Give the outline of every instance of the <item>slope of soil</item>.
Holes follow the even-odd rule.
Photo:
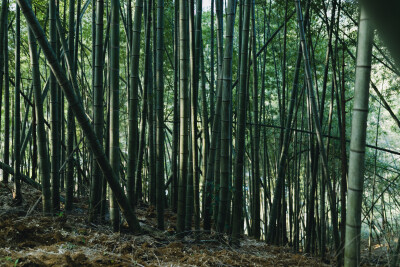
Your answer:
[[[14,207],[12,200],[12,196],[9,190],[3,185],[0,189],[0,266],[332,266],[322,263],[319,259],[300,254],[293,253],[290,247],[281,247],[269,246],[264,243],[247,238],[242,243],[240,248],[233,248],[223,241],[203,232],[193,233],[183,239],[178,239],[175,234],[174,229],[176,217],[173,213],[166,211],[166,231],[160,231],[155,228],[156,222],[156,215],[153,207],[143,206],[138,208],[137,214],[145,233],[141,235],[131,235],[123,228],[121,233],[114,233],[108,225],[90,224],[86,221],[85,204],[76,203],[76,208],[72,214],[61,213],[57,216],[51,217],[42,216],[39,211],[41,207],[39,191],[23,186],[24,200],[21,207]]]

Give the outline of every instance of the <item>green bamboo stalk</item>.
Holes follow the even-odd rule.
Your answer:
[[[103,30],[104,0],[97,0],[96,7],[96,30],[95,43],[94,76],[93,103],[93,110],[94,128],[97,138],[101,143],[103,140],[104,114],[103,107],[104,96],[103,87],[103,76],[104,60],[102,56],[103,40]],[[101,185],[102,178],[101,174],[101,170],[94,157],[92,165],[93,166],[91,184],[91,195],[90,204],[89,221],[94,221],[100,213]]]
[[[179,88],[179,31],[178,26],[179,14],[179,5],[175,4],[174,9],[174,91],[173,114],[173,123],[172,150],[171,169],[172,173],[171,192],[171,207],[174,212],[177,212],[178,192],[178,158],[179,136],[179,104],[178,100]]]
[[[76,0],[69,0],[69,10],[68,35],[68,52],[70,61],[68,65],[72,73],[70,73],[70,80],[72,80],[76,72],[74,68],[74,37],[75,33],[74,28],[75,1]],[[65,187],[66,193],[66,197],[65,210],[68,211],[72,210],[73,206],[74,182],[74,168],[73,159],[69,159],[66,172]],[[73,151],[73,137],[74,127],[74,119],[72,109],[68,104],[67,119],[67,155],[71,155]],[[74,89],[77,91],[77,88]]]
[[[4,33],[8,34],[8,30],[6,27],[8,26],[6,22],[9,20],[7,20],[8,12],[8,5],[7,1],[3,0],[2,5],[0,17],[0,126],[1,124],[1,107],[3,103],[2,96],[3,98],[3,83],[5,71],[4,64],[4,59],[5,55],[3,51],[5,50],[4,43],[4,39],[9,37]]]
[[[141,24],[143,9],[143,0],[139,0],[135,1],[132,40],[130,67],[130,73],[129,104],[129,122],[128,143],[128,147],[127,192],[131,205],[135,204],[134,203],[135,173],[136,167],[138,146],[137,148],[138,128],[138,106],[139,102],[138,97],[138,89],[140,81],[139,78],[139,69],[140,47],[140,42]]]
[[[111,22],[110,29],[111,33],[110,40],[110,69],[109,67],[110,75],[110,88],[111,92],[110,99],[110,163],[117,178],[119,181],[119,171],[120,165],[119,150],[120,152],[119,143],[119,104],[119,7],[120,5],[119,0],[111,0]],[[119,209],[113,193],[110,196],[110,219],[114,231],[118,231],[120,222],[119,217]]]
[[[60,196],[58,194],[58,200],[54,202],[54,191],[52,194],[52,202],[50,202],[50,169],[46,141],[46,132],[44,124],[43,103],[41,93],[40,77],[39,64],[39,59],[37,51],[37,44],[35,39],[31,30],[29,30],[28,33],[29,43],[30,57],[31,63],[34,94],[35,104],[35,113],[37,125],[36,127],[37,131],[37,142],[39,158],[40,158],[39,163],[39,178],[42,184],[42,193],[43,213],[48,213],[56,211],[54,205],[57,202],[59,206],[59,200]],[[60,208],[58,206],[57,210]],[[58,172],[58,168],[56,171]]]
[[[7,0],[2,0],[2,13],[1,17],[5,20],[4,26],[3,24],[5,34],[4,41],[4,47],[3,51],[4,55],[4,80],[5,78],[4,87],[4,106],[5,110],[4,115],[4,163],[8,165],[9,163],[9,157],[10,135],[10,105],[9,82],[9,73],[8,50],[8,11]],[[2,181],[6,184],[8,183],[8,172],[3,172],[3,177]],[[3,6],[5,10],[3,14]]]
[[[257,37],[256,33],[255,18],[255,0],[252,0],[251,10],[252,32],[252,40],[253,73],[253,100],[254,126],[253,147],[252,145],[254,151],[253,155],[254,173],[254,180],[253,209],[254,207],[252,222],[253,222],[252,229],[252,233],[255,238],[259,240],[261,232],[260,225],[260,177],[260,159],[259,154],[260,132],[259,122],[258,107],[258,82],[257,57],[256,53],[257,45],[256,39]],[[285,90],[284,86],[282,90]]]
[[[183,233],[185,229],[185,219],[186,197],[187,172],[188,170],[188,130],[189,126],[187,107],[188,100],[189,82],[189,38],[188,15],[189,15],[188,0],[179,0],[179,34],[180,38],[179,47],[179,56],[180,60],[179,69],[180,104],[180,123],[179,162],[179,171],[178,194],[178,208],[177,233]]]
[[[197,127],[198,99],[198,94],[200,71],[200,54],[201,32],[202,8],[202,0],[196,0],[196,16],[193,20],[193,24],[194,34],[191,35],[194,42],[193,67],[194,73],[193,79],[191,94],[191,104],[192,134],[192,141],[193,173],[194,195],[194,215],[195,229],[200,231],[200,188],[199,169],[198,148],[197,135],[198,131]]]
[[[248,77],[247,74],[249,50],[249,35],[250,13],[250,0],[246,0],[244,3],[244,13],[242,33],[241,47],[240,75],[239,79],[240,83],[238,95],[238,116],[236,136],[236,143],[235,172],[233,212],[232,239],[233,244],[238,245],[241,232],[243,227],[242,223],[243,209],[243,190],[244,168],[245,144],[245,134],[246,126],[245,122],[246,118],[246,93],[247,86],[246,86]]]
[[[60,136],[58,132],[59,128],[58,102],[57,83],[56,79],[53,73],[50,73],[50,87],[51,97],[50,101],[51,117],[51,164],[50,168],[51,168],[50,176],[52,184],[52,188],[51,195],[53,212],[56,213],[60,208],[60,177],[59,173],[60,157],[60,145],[59,138]],[[56,8],[55,1],[50,1],[49,3],[50,43],[53,50],[56,51],[57,47],[56,13]],[[38,89],[34,88],[35,92],[35,101],[38,97],[42,102],[40,90],[40,76],[35,79],[39,80],[36,85]],[[37,45],[33,33],[29,32],[30,39],[33,44],[32,50],[36,55],[36,47]],[[43,108],[36,105],[36,112],[43,117],[43,111],[38,112],[38,108]],[[40,93],[36,97],[36,90]],[[38,128],[38,141],[40,138]],[[39,66],[37,66],[38,75],[39,73]],[[33,75],[35,71],[32,66]],[[32,57],[32,65],[34,61]],[[44,123],[39,121],[38,121],[38,123]],[[44,132],[44,125],[43,130]]]
[[[203,148],[202,157],[203,165],[202,170],[204,183],[203,198],[204,196],[203,206],[203,217],[204,219],[203,224],[204,230],[211,230],[212,201],[213,181],[210,176],[207,176],[208,172],[208,162],[210,151],[209,152],[210,146],[209,125],[207,113],[207,105],[205,93],[205,80],[203,80],[205,77],[204,68],[204,53],[202,49],[201,54],[202,66],[202,97],[203,119]],[[213,119],[215,111],[214,96],[214,85],[215,81],[214,74],[214,25],[215,21],[214,16],[214,0],[211,0],[211,22],[210,28],[211,32],[210,51],[210,86],[209,90],[210,94],[210,124],[212,128],[213,123]]]
[[[16,13],[15,46],[15,77],[14,100],[14,174],[14,182],[13,199],[18,203],[22,203],[21,185],[20,181],[21,171],[20,140],[20,128],[21,124],[20,119],[20,84],[21,80],[20,65],[20,47],[21,43],[20,26],[20,8],[16,5]],[[47,189],[49,184],[42,185]]]
[[[157,0],[157,30],[156,34],[157,40],[156,67],[156,86],[157,90],[156,105],[156,172],[156,193],[157,215],[158,228],[162,230],[164,229],[164,201],[165,197],[164,182],[164,81],[163,64],[164,42],[164,0]]]
[[[361,10],[358,34],[355,87],[350,148],[348,184],[348,196],[346,222],[346,230],[345,255],[344,266],[348,267],[353,266],[359,266],[361,261],[360,254],[361,214],[361,208],[363,193],[363,188],[365,165],[364,167],[367,122],[368,112],[369,87],[371,71],[371,64],[373,33],[373,29],[368,14],[362,5]]]
[[[220,189],[219,195],[220,201],[218,211],[217,232],[222,233],[225,227],[226,217],[229,203],[228,197],[229,171],[230,132],[230,118],[232,75],[232,64],[233,44],[234,28],[236,4],[237,0],[229,0],[226,14],[227,18],[227,27],[225,35],[225,44],[224,57],[222,71],[222,87],[221,122],[221,136],[220,140],[221,144]]]

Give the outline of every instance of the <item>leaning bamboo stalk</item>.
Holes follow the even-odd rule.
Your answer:
[[[50,67],[63,91],[68,102],[73,110],[74,114],[86,137],[89,145],[92,150],[94,157],[101,168],[103,173],[109,184],[111,189],[115,194],[118,203],[127,221],[129,226],[132,231],[140,231],[140,226],[131,206],[128,201],[116,177],[106,156],[102,145],[97,138],[83,107],[78,97],[74,91],[67,76],[58,62],[55,54],[50,45],[44,32],[32,10],[32,8],[26,0],[18,0],[17,2],[40,46],[41,47]]]
[[[23,174],[21,174],[21,180],[30,185],[36,189],[42,191],[42,185],[27,176]],[[0,162],[0,169],[1,169],[6,173],[10,175],[14,176],[14,169],[10,166],[7,164],[3,162]]]

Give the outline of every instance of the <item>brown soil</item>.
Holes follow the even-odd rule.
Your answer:
[[[145,234],[139,235],[130,235],[124,228],[121,233],[113,233],[108,225],[90,224],[86,221],[87,216],[82,212],[84,204],[76,203],[78,209],[72,214],[67,215],[63,213],[53,217],[45,217],[40,214],[41,202],[29,216],[25,215],[40,198],[40,192],[23,185],[23,194],[24,200],[21,207],[15,207],[12,201],[10,192],[4,185],[0,185],[0,266],[331,266],[332,264],[323,264],[319,258],[313,258],[306,255],[293,253],[291,248],[270,246],[262,242],[246,238],[242,242],[240,248],[234,248],[212,235],[200,232],[181,239],[177,238],[174,231],[176,217],[172,212],[166,211],[166,231],[160,231],[156,229],[156,215],[153,207],[143,206],[137,209],[138,217]]]

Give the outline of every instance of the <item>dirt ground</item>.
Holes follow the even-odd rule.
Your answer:
[[[77,207],[72,214],[61,213],[57,216],[51,217],[45,217],[40,214],[41,204],[39,191],[23,186],[23,194],[24,200],[21,207],[14,206],[10,189],[0,184],[0,266],[332,266],[333,262],[324,263],[317,257],[313,258],[306,255],[293,253],[291,248],[270,246],[262,242],[247,238],[243,240],[240,248],[233,248],[213,235],[202,232],[194,233],[182,239],[177,238],[174,231],[176,217],[172,212],[166,211],[166,231],[160,231],[156,229],[156,216],[154,207],[143,206],[137,210],[138,218],[145,233],[141,235],[132,235],[122,230],[120,234],[112,232],[110,227],[106,225],[88,223],[84,204],[77,202]],[[375,262],[372,266],[379,266]]]

